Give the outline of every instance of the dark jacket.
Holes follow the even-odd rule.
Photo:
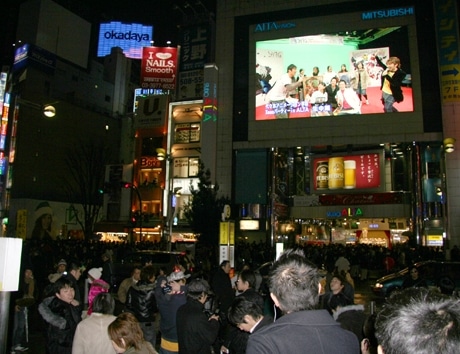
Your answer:
[[[43,299],[45,300],[39,305],[39,312],[45,322],[47,352],[54,354],[70,354],[72,351],[73,340],[77,325],[81,320],[81,306],[74,306],[63,301],[54,296]]]
[[[186,286],[181,286],[181,294],[165,294],[161,285],[162,280],[166,280],[166,277],[159,277],[156,284],[155,291],[156,300],[159,312],[160,312],[160,331],[163,338],[169,341],[177,342],[176,316],[178,308],[186,303]]]
[[[222,314],[226,314],[228,309],[231,305],[234,298],[234,291],[232,287],[230,278],[228,274],[220,267],[219,267],[212,278],[211,282],[211,286],[218,299],[220,312]]]
[[[304,353],[327,354],[331,353],[350,354],[356,354],[360,352],[359,343],[354,334],[341,328],[339,323],[333,320],[332,316],[325,310],[307,310],[283,315],[277,320],[273,324],[267,325],[250,335],[246,352],[248,354],[268,353],[272,354],[281,353]]]
[[[364,336],[363,330],[367,317],[367,316],[364,312],[364,305],[349,305],[351,306],[339,307],[335,313],[334,311],[333,318],[340,324],[342,328],[352,332],[356,335],[360,344]]]
[[[157,307],[155,295],[155,283],[149,283],[140,281],[135,285],[134,285],[129,288],[126,303],[126,310],[134,314],[139,322],[153,322],[155,319],[155,312],[157,312]]]
[[[394,73],[393,76],[386,75],[382,75],[381,80],[381,87],[382,89],[385,79],[389,81],[392,94],[396,102],[402,102],[404,98],[403,99],[403,94],[401,86],[402,86],[402,81],[405,79],[406,73],[402,70],[398,68]],[[387,66],[381,61],[379,57],[375,56],[378,63],[382,68],[387,69]]]
[[[178,337],[179,349],[179,353],[184,354],[210,354],[212,345],[216,339],[219,331],[220,323],[216,320],[208,320],[208,316],[203,312],[204,306],[199,301],[189,298],[188,297],[187,303],[181,306],[177,311],[176,322]]]

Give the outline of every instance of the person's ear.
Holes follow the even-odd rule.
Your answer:
[[[318,290],[318,294],[321,294],[322,292],[322,285],[320,281],[319,283]]]
[[[381,345],[378,345],[377,349],[377,353],[380,354],[385,354],[385,353]]]
[[[270,293],[270,296],[274,303],[276,307],[280,307],[279,305],[279,301],[277,297],[272,293]]]
[[[120,339],[120,340],[123,346],[123,348],[128,349],[126,347],[126,343],[123,337]]]

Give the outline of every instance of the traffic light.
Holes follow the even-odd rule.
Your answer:
[[[120,187],[123,188],[127,189],[128,188],[132,188],[133,186],[133,184],[129,182],[123,181],[120,182]]]
[[[113,189],[114,186],[113,185],[111,182],[104,182],[103,186],[97,190],[99,194],[111,193]]]

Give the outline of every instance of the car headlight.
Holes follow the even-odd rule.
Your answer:
[[[376,283],[374,286],[374,288],[383,288],[383,284],[379,283]]]

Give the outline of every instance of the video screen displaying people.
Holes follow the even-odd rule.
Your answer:
[[[256,41],[255,56],[255,120],[264,120],[321,117],[348,115],[358,115],[414,111],[407,27],[398,26],[293,37]]]

